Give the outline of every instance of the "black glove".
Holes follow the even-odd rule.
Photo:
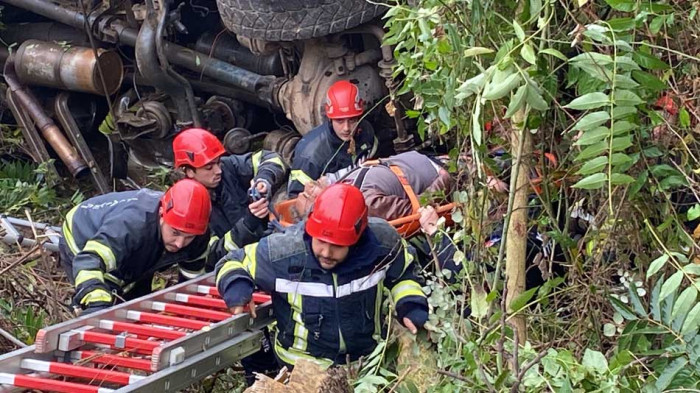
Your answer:
[[[396,309],[399,322],[403,325],[403,319],[408,318],[417,328],[421,328],[428,320],[428,312],[427,307],[417,303],[410,302],[403,304]]]
[[[94,313],[95,312],[101,311],[110,307],[112,307],[110,303],[99,302],[101,303],[92,304],[83,310],[82,311],[80,315],[82,316]]]

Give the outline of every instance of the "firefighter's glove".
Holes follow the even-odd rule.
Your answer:
[[[404,322],[404,318],[408,319],[414,326],[418,329],[422,328],[428,320],[428,311],[426,307],[422,305],[415,303],[411,303],[409,302],[397,307],[397,314],[399,322],[408,328]]]
[[[90,285],[83,288],[78,288],[74,301],[81,306],[84,310],[91,309],[94,311],[112,306],[113,302],[113,297],[106,287],[101,285]]]
[[[226,288],[222,297],[229,308],[246,305],[252,300],[252,296],[254,289],[254,284],[250,281],[242,278],[238,278],[231,282]]]

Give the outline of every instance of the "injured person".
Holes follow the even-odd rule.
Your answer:
[[[307,183],[303,192],[298,195],[294,208],[296,218],[301,219],[307,215],[315,199],[325,188],[335,183],[344,183],[353,185],[361,190],[369,210],[369,216],[382,218],[389,221],[416,213],[420,207],[419,198],[423,195],[431,194],[435,196],[448,195],[452,184],[451,176],[439,161],[417,152],[411,151],[380,160],[368,161],[359,167],[323,176],[316,181]]]

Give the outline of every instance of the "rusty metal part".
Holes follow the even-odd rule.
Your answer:
[[[231,154],[243,154],[249,151],[252,133],[248,130],[244,128],[238,127],[232,129],[227,132],[223,140],[223,144],[227,151]]]
[[[36,40],[27,40],[18,48],[15,59],[15,70],[21,82],[25,84],[47,86],[67,90],[85,92],[96,94],[104,94],[99,77],[97,64],[98,61],[105,73],[105,81],[110,94],[116,92],[121,84],[123,73],[123,65],[120,57],[116,52],[99,49],[97,59],[92,49],[81,47],[66,47],[53,43]]]
[[[29,154],[35,162],[46,165],[48,170],[55,176],[46,177],[48,185],[55,185],[54,179],[58,179],[59,176],[41,137],[35,126],[33,121],[17,102],[10,90],[6,89],[4,92],[7,104],[22,133],[24,141],[29,145]]]
[[[89,41],[85,32],[64,24],[53,22],[40,22],[38,23],[27,23],[11,24],[5,25],[2,31],[0,31],[0,38],[8,44],[19,43],[32,39],[43,41],[56,42],[64,41],[71,46],[89,46]]]
[[[344,65],[342,69],[338,68],[338,62],[328,57],[329,44],[321,40],[311,40],[305,44],[304,53],[299,71],[292,81],[283,84],[279,92],[278,99],[288,119],[292,121],[299,132],[303,135],[325,120],[325,114],[324,105],[328,88],[339,79],[347,79],[357,84],[361,96],[369,108],[386,95],[386,89],[382,80],[372,66],[366,65],[357,66],[350,72]],[[341,60],[348,55],[347,50],[341,50],[337,44],[330,44],[336,58]]]
[[[298,133],[292,130],[287,130],[279,129],[269,132],[263,142],[263,149],[277,152],[285,163],[289,166],[291,166],[295,145],[300,141],[301,137]]]
[[[281,42],[274,42],[253,38],[241,36],[237,36],[237,39],[240,44],[249,50],[254,54],[258,56],[266,56],[271,55],[277,53],[281,47]]]
[[[231,33],[219,34],[218,35],[212,32],[204,32],[197,41],[195,45],[195,50],[204,53],[210,54],[219,59],[236,65],[250,71],[265,75],[273,75],[280,76],[284,75],[281,58],[276,45],[273,50],[260,53],[254,53],[245,46],[241,45]]]
[[[122,134],[122,139],[127,140],[133,140],[145,135],[155,139],[161,139],[166,138],[173,133],[173,126],[170,113],[168,109],[162,102],[158,101],[149,100],[139,102],[130,110],[119,110],[117,116],[117,123]]]
[[[32,118],[44,137],[67,167],[70,173],[76,178],[82,175],[88,168],[87,166],[74,149],[50,117],[47,116],[37,101],[20,83],[14,71],[14,58],[12,55],[8,60],[5,66],[5,79],[16,101],[29,115]]]
[[[88,145],[87,144],[70,109],[69,102],[71,95],[67,92],[62,92],[56,96],[54,103],[55,114],[72,143],[88,166],[91,179],[98,191],[103,194],[112,191],[108,181],[97,164]]]
[[[252,123],[252,115],[251,108],[243,102],[226,97],[216,96],[212,96],[207,101],[202,108],[203,115],[205,119],[204,123],[208,129],[218,137],[222,137],[230,130],[237,127],[248,128]]]

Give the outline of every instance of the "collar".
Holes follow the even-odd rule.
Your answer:
[[[343,275],[365,267],[374,264],[379,255],[379,250],[381,245],[375,234],[371,230],[368,226],[356,244],[351,246],[345,261],[328,272]],[[325,271],[321,266],[314,254],[311,243],[311,237],[304,231],[304,240],[312,260],[315,267]]]

